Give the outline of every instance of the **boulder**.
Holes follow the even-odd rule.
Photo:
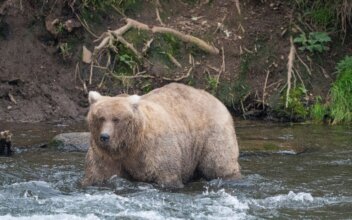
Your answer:
[[[49,147],[55,148],[62,151],[75,152],[85,152],[87,151],[89,147],[90,133],[88,132],[73,132],[71,133],[64,133],[56,135],[49,144]]]

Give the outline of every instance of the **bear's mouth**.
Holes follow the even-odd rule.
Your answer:
[[[121,142],[121,143],[119,147],[121,150],[126,150],[128,147],[125,141]]]
[[[104,144],[102,143],[101,142],[99,146],[104,150],[110,151],[112,153],[122,153],[122,152],[127,150],[128,148],[128,146],[125,141],[122,141],[122,142],[115,145],[111,145],[108,143]]]

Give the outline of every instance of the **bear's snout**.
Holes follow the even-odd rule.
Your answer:
[[[110,138],[109,134],[105,133],[102,133],[100,136],[100,141],[104,143],[108,143]]]

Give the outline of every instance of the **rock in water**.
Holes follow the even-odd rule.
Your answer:
[[[11,143],[12,133],[10,131],[6,130],[1,132],[0,133],[0,156],[11,156],[13,152],[11,148],[12,144]]]
[[[74,132],[72,133],[63,133],[55,136],[51,142],[49,143],[49,147],[53,147],[58,149],[59,150],[72,152],[76,151],[77,152],[86,152],[88,149],[89,145],[90,133],[88,132]]]

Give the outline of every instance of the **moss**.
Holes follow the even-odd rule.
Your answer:
[[[182,59],[182,54],[184,54],[185,53],[184,48],[185,47],[182,41],[170,34],[157,34],[155,37],[153,42],[147,54],[150,59],[153,63],[159,63],[159,65],[163,66],[166,71],[169,72],[168,69],[171,70],[175,69],[177,66],[171,61],[170,56],[170,55],[174,57],[174,58],[178,60]]]
[[[280,150],[280,147],[278,145],[271,143],[265,143],[263,146],[264,150],[271,151],[276,151]]]
[[[63,142],[59,140],[54,139],[52,140],[48,143],[48,147],[51,148],[58,148],[58,147],[63,145]]]
[[[166,51],[167,52],[173,55],[179,55],[180,50],[182,43],[180,40],[173,35],[171,34],[166,33],[161,35],[162,40],[165,42],[166,49],[165,47]]]
[[[146,42],[152,37],[150,33],[146,31],[143,30],[131,29],[129,31],[124,34],[124,38],[134,46],[138,51],[142,51],[143,47],[144,47]]]

